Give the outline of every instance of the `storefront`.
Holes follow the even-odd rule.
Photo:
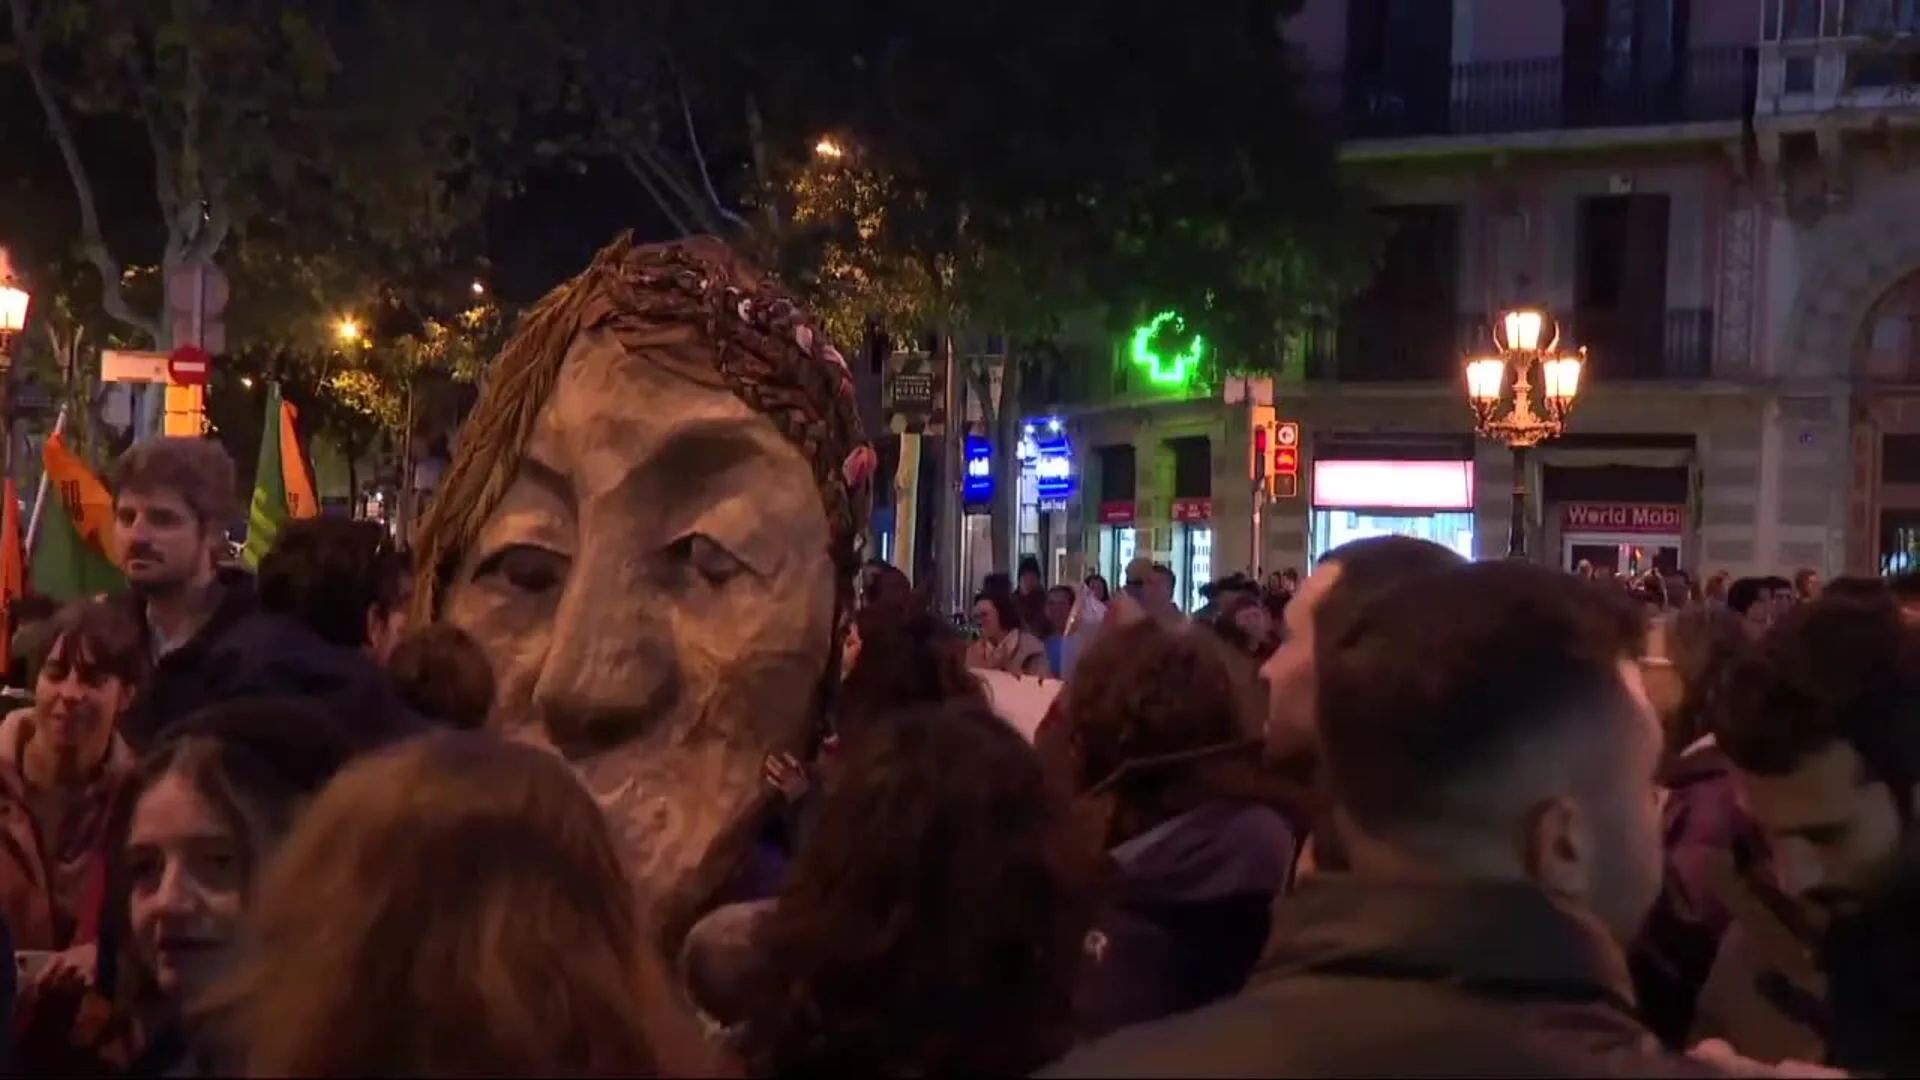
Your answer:
[[[1686,508],[1684,504],[1578,502],[1561,504],[1561,567],[1572,570],[1585,563],[1599,570],[1630,576],[1657,568],[1670,575],[1681,567],[1686,529]]]
[[[1316,440],[1310,479],[1311,512],[1309,554],[1314,561],[1344,544],[1374,536],[1403,535],[1433,541],[1472,559],[1475,555],[1474,512],[1474,467],[1471,441],[1450,437],[1343,438],[1337,435]]]
[[[1124,568],[1138,553],[1137,507],[1136,498],[1137,470],[1135,448],[1129,444],[1098,447],[1095,453],[1098,526],[1094,566],[1114,591],[1124,584]]]
[[[1033,556],[1040,562],[1047,583],[1061,584],[1068,556],[1066,511],[1077,486],[1072,447],[1063,423],[1056,418],[1044,418],[1025,422],[1017,453],[1020,465],[1018,552],[1021,557]]]
[[[1196,611],[1206,603],[1201,590],[1213,580],[1212,563],[1213,530],[1212,525],[1212,499],[1208,497],[1175,498],[1171,505],[1172,535],[1172,568],[1176,575],[1176,601],[1186,612]]]
[[[1189,436],[1167,440],[1163,446],[1172,459],[1172,496],[1169,503],[1170,543],[1166,558],[1175,576],[1175,601],[1184,612],[1198,611],[1205,603],[1201,590],[1213,580],[1212,553],[1213,549],[1212,440],[1205,436]]]
[[[1600,571],[1621,575],[1639,574],[1656,567],[1670,574],[1689,565],[1697,554],[1690,546],[1693,531],[1692,508],[1698,478],[1691,435],[1612,437],[1589,435],[1565,437],[1544,449],[1539,484],[1543,502],[1542,523],[1549,532],[1539,550],[1557,554],[1563,569],[1574,570],[1583,562]]]

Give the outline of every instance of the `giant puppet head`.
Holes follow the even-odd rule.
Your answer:
[[[769,752],[799,752],[819,718],[836,673],[841,621],[848,615],[873,459],[862,441],[847,365],[790,296],[711,238],[643,247],[622,238],[530,312],[496,361],[419,537],[416,615],[450,621],[475,637],[492,661],[499,690],[490,724],[507,735],[546,742],[570,759],[606,808],[631,857],[631,868],[670,936],[684,928],[731,873],[766,797],[761,770]]]

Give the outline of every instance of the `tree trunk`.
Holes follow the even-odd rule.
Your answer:
[[[997,402],[989,397],[983,401],[982,413],[992,445],[992,462],[995,476],[991,511],[992,549],[995,569],[1013,572],[1016,568],[1020,470],[1017,452],[1021,432],[1019,368],[1014,356],[1008,355],[1003,362],[1002,380]],[[984,365],[983,382],[991,387],[991,367]]]

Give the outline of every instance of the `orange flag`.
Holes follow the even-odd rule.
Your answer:
[[[308,467],[298,436],[296,406],[282,399],[280,410],[280,431],[281,463],[289,519],[311,518],[318,515],[319,507],[313,488]]]
[[[25,594],[26,573],[20,516],[20,502],[14,480],[9,476],[4,479],[4,507],[0,507],[0,675],[11,674],[12,648],[12,623],[15,603]]]

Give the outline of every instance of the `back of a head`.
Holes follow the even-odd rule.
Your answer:
[[[599,1075],[649,1073],[654,1063],[645,1028],[641,974],[646,945],[633,898],[600,808],[563,762],[549,753],[477,734],[449,732],[422,737],[355,761],[315,803],[289,837],[260,887],[253,912],[257,944],[205,1008],[248,1049],[250,1075]]]
[[[389,548],[385,530],[379,523],[334,517],[316,517],[286,523],[280,531],[271,550],[261,559],[256,578],[257,595],[262,609],[297,620],[331,644],[355,649],[367,643],[369,612],[381,603],[381,578]]]
[[[1679,683],[1676,705],[1662,718],[1667,725],[1670,751],[1680,752],[1713,730],[1727,704],[1734,682],[1743,677],[1754,645],[1742,619],[1728,609],[1699,605],[1674,613],[1664,621],[1664,655],[1670,664],[1672,677]],[[1651,672],[1647,673],[1650,691],[1657,676]]]
[[[1077,792],[1112,783],[1124,769],[1129,775],[1118,782],[1123,802],[1129,789],[1158,786],[1148,764],[1257,741],[1260,729],[1257,689],[1249,665],[1237,662],[1216,634],[1197,626],[1170,626],[1144,619],[1107,630],[1089,648],[1064,691],[1064,714],[1072,729],[1078,767]],[[1192,807],[1169,807],[1175,813]]]
[[[1537,761],[1539,752],[1609,724],[1615,716],[1652,721],[1633,701],[1621,665],[1637,658],[1645,635],[1643,614],[1619,592],[1537,565],[1503,562],[1470,564],[1407,581],[1375,598],[1317,652],[1318,710],[1325,765],[1342,810],[1362,831],[1375,836],[1454,827],[1500,829],[1505,826],[1461,811],[1489,792],[1514,785],[1515,777],[1527,776],[1529,785],[1555,782],[1548,774],[1572,759]]]
[[[1759,776],[1785,776],[1834,746],[1852,747],[1869,777],[1887,782],[1897,803],[1909,799],[1920,768],[1920,639],[1891,595],[1871,597],[1830,594],[1788,610],[1761,638],[1748,667],[1731,687],[1729,707],[1720,713],[1719,747],[1740,770]]]
[[[1726,596],[1726,605],[1729,610],[1744,615],[1769,592],[1770,588],[1765,578],[1757,577],[1743,577],[1733,581],[1728,588]]]
[[[1065,808],[1026,741],[984,704],[969,701],[890,717],[847,753],[838,782],[827,791],[813,834],[794,862],[777,906],[758,927],[754,943],[766,961],[766,980],[750,994],[744,1051],[754,1074],[1026,1075],[1064,1050],[1071,1039],[1072,989],[1090,916],[1086,887]]]
[[[495,697],[495,679],[488,656],[471,635],[451,624],[436,622],[410,632],[395,648],[388,661],[388,671],[403,703],[421,716],[460,730],[478,730],[484,727]]]
[[[1338,567],[1338,575],[1330,589],[1318,599],[1313,615],[1316,636],[1334,636],[1376,597],[1412,579],[1466,565],[1466,560],[1453,550],[1425,539],[1398,535],[1383,535],[1352,541],[1328,552],[1316,564],[1318,568]]]
[[[855,616],[861,647],[836,696],[835,727],[844,742],[857,739],[874,724],[899,710],[936,705],[954,699],[985,700],[979,679],[966,668],[964,645],[949,624],[917,606],[882,604],[865,607]]]

